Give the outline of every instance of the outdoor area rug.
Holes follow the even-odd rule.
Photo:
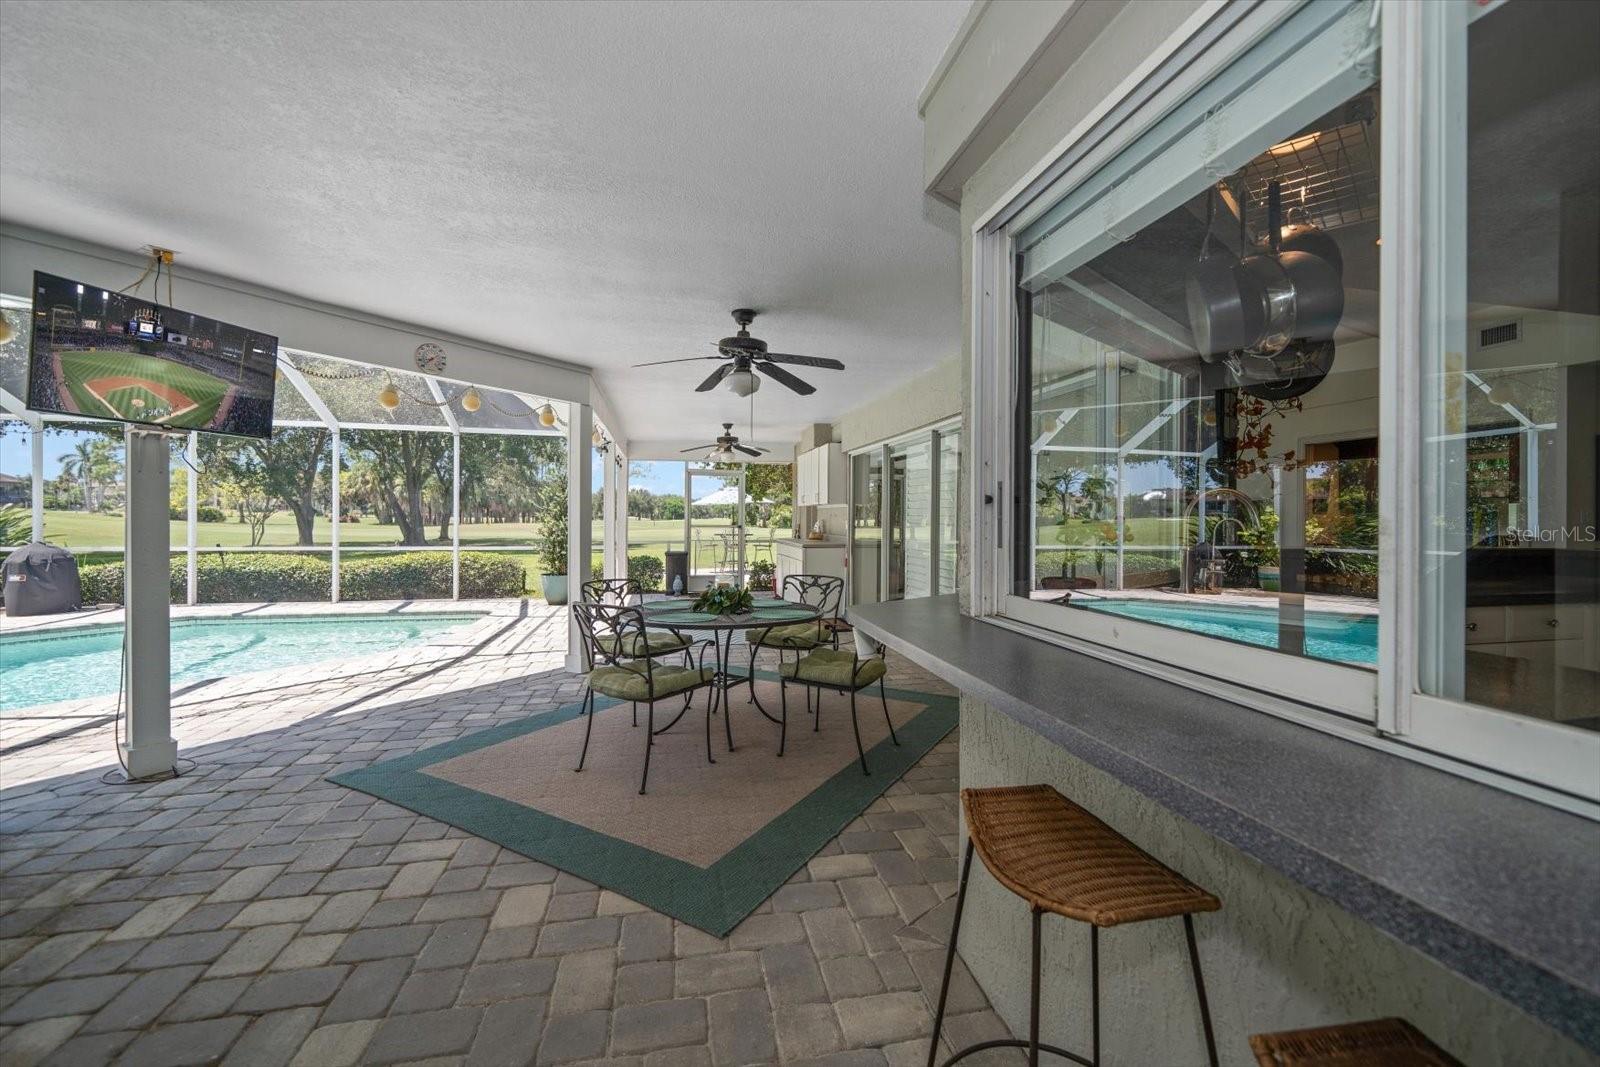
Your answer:
[[[722,715],[712,717],[712,765],[705,758],[705,689],[676,726],[654,738],[647,795],[637,794],[646,735],[644,705],[634,727],[629,704],[599,697],[585,770],[575,774],[585,723],[578,703],[501,725],[404,757],[334,776],[333,781],[473,833],[615,892],[720,937],[732,930],[949,732],[958,722],[954,697],[889,688],[887,701],[901,745],[892,745],[876,688],[858,694],[859,724],[872,775],[862,775],[851,728],[848,694],[823,691],[820,730],[814,731],[802,689],[790,686],[787,750],[777,758],[779,727],[758,714],[743,686],[730,692],[734,751],[729,753]],[[764,705],[776,716],[780,691],[774,675],[758,671],[757,689]],[[683,705],[680,698],[656,704],[658,729]]]

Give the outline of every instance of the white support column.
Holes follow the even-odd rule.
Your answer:
[[[568,565],[567,586],[569,604],[581,598],[582,585],[591,577],[592,525],[592,409],[588,404],[569,404],[568,447]],[[569,643],[566,660],[567,670],[575,673],[583,670],[582,651],[576,628],[575,617],[569,612]]]
[[[132,778],[145,778],[172,774],[176,763],[176,744],[171,735],[170,699],[169,510],[170,455],[164,434],[130,428],[126,431],[125,590],[125,626],[124,691],[126,699],[126,742],[119,742],[121,758]]]
[[[341,493],[342,444],[340,431],[336,425],[332,430],[330,484],[330,515],[331,575],[330,600],[336,604],[340,599],[340,530],[342,513]]]
[[[44,428],[41,422],[32,426],[30,430],[31,472],[31,541],[42,541],[44,536]]]
[[[193,605],[198,602],[198,532],[197,528],[198,508],[198,433],[191,431],[188,435],[185,445],[187,499],[186,504],[186,604]]]
[[[452,576],[452,599],[460,600],[460,505],[461,453],[462,435],[457,431],[452,433],[452,505],[451,528]]]
[[[450,403],[447,403],[438,379],[430,375],[423,377],[431,395],[452,434],[451,537],[451,597],[456,600],[460,599],[460,540],[459,536],[460,508],[460,460],[461,438],[460,426]]]

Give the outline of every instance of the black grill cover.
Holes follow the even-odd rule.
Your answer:
[[[62,613],[80,610],[82,603],[82,591],[76,559],[65,549],[40,542],[34,542],[12,552],[5,560],[3,566],[5,611],[10,617]]]

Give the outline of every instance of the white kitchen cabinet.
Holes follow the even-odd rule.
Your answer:
[[[849,481],[848,460],[836,442],[800,453],[795,464],[795,500],[799,506],[827,506],[842,505],[848,503]]]
[[[841,542],[829,542],[817,543],[788,539],[775,542],[776,572],[780,594],[784,580],[789,574],[830,575],[843,579],[846,575],[845,562],[845,545]]]

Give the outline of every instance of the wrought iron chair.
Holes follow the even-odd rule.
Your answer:
[[[845,651],[820,647],[798,658],[793,665],[779,663],[781,708],[779,757],[783,755],[786,738],[786,690],[790,683],[807,687],[809,709],[811,689],[818,690],[814,720],[814,731],[820,729],[821,692],[827,690],[849,693],[852,724],[863,774],[871,775],[862,744],[857,715],[857,693],[877,682],[887,726],[894,746],[900,745],[887,705],[884,681],[887,671],[883,649],[880,645],[876,654],[864,659],[855,650]]]
[[[580,634],[587,677],[583,712],[586,718],[583,748],[575,771],[583,771],[593,723],[595,692],[632,703],[636,714],[637,703],[647,703],[647,737],[639,794],[645,794],[654,735],[671,728],[689,710],[695,690],[711,685],[716,675],[715,668],[702,664],[708,642],[701,644],[699,664],[689,667],[671,667],[656,664],[651,657],[635,658],[621,654],[615,650],[634,646],[645,639],[644,614],[639,608],[581,602],[572,606]],[[654,722],[654,703],[680,695],[684,697],[683,706],[667,725],[657,729]],[[706,712],[706,747],[708,762],[715,762],[711,752],[710,705]]]
[[[624,607],[640,607],[643,602],[643,589],[636,580],[629,578],[599,578],[583,583],[581,593],[583,602]],[[692,640],[669,628],[665,632],[658,630],[646,630],[643,641],[615,650],[625,658],[652,658],[683,652],[685,668],[692,665],[691,654]],[[637,725],[636,714],[633,725]]]
[[[843,579],[834,576],[793,574],[785,577],[780,591],[783,599],[820,608],[820,614],[816,619],[798,623],[752,628],[745,631],[746,642],[750,647],[750,660],[748,678],[751,699],[768,719],[773,718],[760,703],[754,685],[754,674],[757,656],[762,648],[778,650],[781,671],[785,651],[795,652],[796,657],[830,643],[837,650],[837,636],[827,627],[827,620],[839,615],[844,585]]]

